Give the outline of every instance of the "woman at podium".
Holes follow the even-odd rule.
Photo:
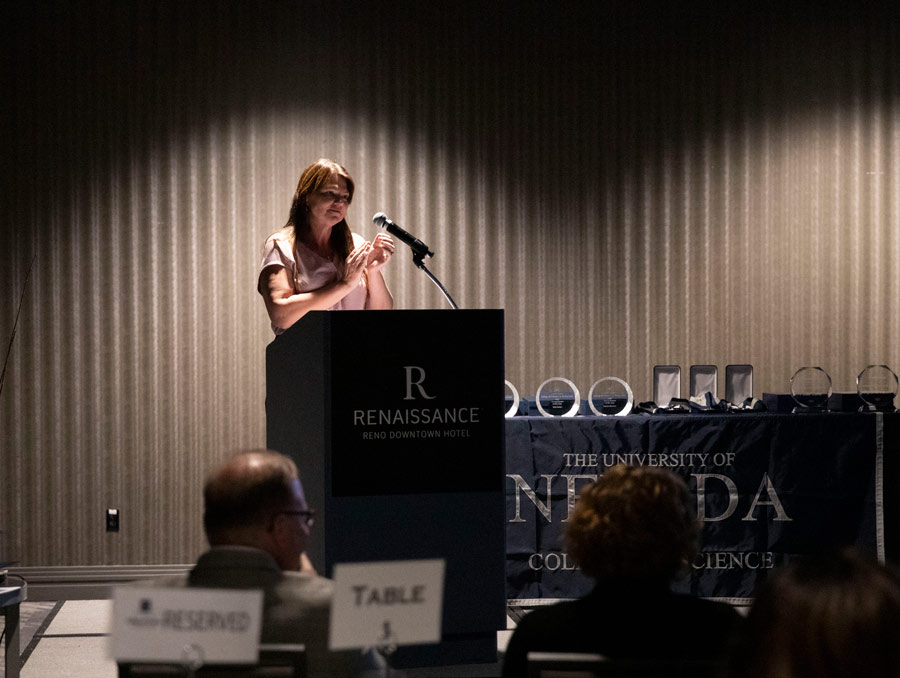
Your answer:
[[[346,213],[354,193],[354,181],[344,167],[330,160],[320,159],[305,169],[301,175],[295,192],[286,226],[266,239],[258,281],[258,290],[263,297],[273,331],[278,335],[311,310],[386,310],[392,308],[393,298],[380,271],[394,252],[393,240],[386,233],[379,233],[371,243],[349,229]]]

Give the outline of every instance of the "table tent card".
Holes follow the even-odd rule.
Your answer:
[[[438,642],[441,638],[441,625],[445,562],[442,558],[426,560],[343,563],[336,564],[334,570],[335,594],[333,599],[330,623],[329,646],[332,650],[355,648],[409,645]]]
[[[262,614],[263,596],[260,590],[141,587],[120,586],[114,590],[110,654],[118,662],[172,662],[199,666],[207,664],[252,664],[258,661]]]

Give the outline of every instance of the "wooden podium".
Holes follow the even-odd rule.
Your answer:
[[[503,311],[495,310],[311,312],[267,347],[267,446],[296,460],[309,505],[321,512],[312,531],[308,554],[318,571],[330,577],[335,563],[433,558],[446,559],[442,638],[440,645],[401,646],[391,660],[397,667],[496,662],[496,631],[505,628],[504,377]]]

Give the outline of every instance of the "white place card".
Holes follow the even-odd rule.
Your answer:
[[[259,590],[135,587],[120,586],[114,590],[110,652],[112,658],[119,661],[226,663],[257,663],[262,619],[263,594]]]
[[[431,643],[440,641],[445,561],[441,559],[428,560],[398,561],[337,564],[334,569],[335,591],[331,613],[329,646],[333,650],[377,646]]]

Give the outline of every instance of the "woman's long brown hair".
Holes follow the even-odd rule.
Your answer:
[[[288,220],[283,229],[293,249],[297,239],[306,244],[312,244],[307,196],[322,189],[332,176],[341,176],[346,182],[349,195],[348,204],[352,201],[355,186],[352,178],[344,167],[328,159],[321,158],[304,170],[299,179],[290,210]],[[329,243],[335,262],[340,268],[353,248],[352,234],[345,218],[332,228]]]

